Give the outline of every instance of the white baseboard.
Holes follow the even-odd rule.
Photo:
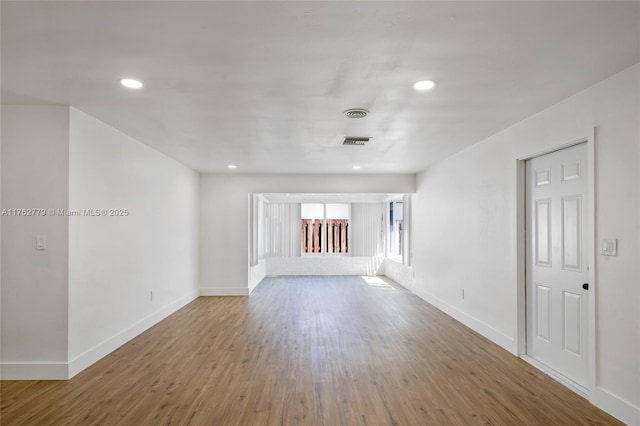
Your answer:
[[[629,402],[600,387],[597,387],[591,401],[595,405],[628,425],[633,426],[640,425],[640,407]]]
[[[590,397],[588,389],[585,388],[526,355],[521,355],[522,359],[551,377],[558,382],[587,399],[593,404],[614,417],[628,425],[633,426],[640,426],[640,407],[637,406],[600,387],[596,388],[594,393]]]
[[[175,312],[200,296],[246,296],[250,293],[248,288],[228,287],[230,288],[201,288],[194,291],[143,319],[108,339],[88,350],[67,363],[61,362],[42,363],[24,362],[8,362],[0,363],[0,379],[5,380],[65,380],[73,377],[91,365]]]
[[[585,387],[577,383],[565,376],[561,374],[530,356],[526,354],[521,354],[520,358],[552,378],[572,391],[585,398],[586,399],[590,399],[590,394],[589,390]]]
[[[199,296],[249,296],[249,287],[208,287],[206,288],[200,288]]]
[[[414,287],[411,291],[422,299],[431,304],[453,318],[464,324],[515,355],[518,356],[517,347],[517,342],[512,338],[482,322],[472,317],[438,298],[433,296]],[[640,426],[640,407],[631,403],[600,387],[597,387],[590,397],[590,402],[604,411],[615,417],[621,421],[631,426]],[[523,359],[552,377],[559,382],[582,396],[587,396],[587,391],[579,386],[565,381],[559,376],[538,365],[529,358],[525,356],[521,356]]]
[[[431,304],[446,314],[470,328],[515,355],[518,355],[517,350],[517,343],[515,339],[509,336],[481,321],[473,317],[444,301],[413,286],[412,292],[422,299]]]
[[[41,363],[21,363],[5,362],[0,365],[0,380],[64,380],[68,379],[68,364],[63,362]]]
[[[68,367],[68,378],[72,377],[140,334],[186,305],[198,297],[200,293],[198,289],[150,315],[131,326],[92,348],[70,361]]]
[[[154,325],[192,301],[199,296],[199,290],[196,290],[163,308],[83,353],[67,363],[62,362],[50,363],[23,363],[7,362],[0,364],[0,379],[5,380],[64,380],[69,379]]]

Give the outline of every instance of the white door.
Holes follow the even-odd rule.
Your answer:
[[[586,229],[587,187],[587,147],[584,143],[526,161],[526,221],[527,233],[526,290],[527,354],[566,378],[587,389],[588,366],[587,353],[588,277]]]

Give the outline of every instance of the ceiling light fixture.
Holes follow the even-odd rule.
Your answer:
[[[237,165],[233,164],[229,164],[227,167],[227,168],[232,169],[236,169],[237,167]]]
[[[354,170],[359,170],[361,167],[362,166],[356,165],[355,165],[351,168]]]
[[[418,91],[426,91],[431,90],[435,86],[435,82],[428,80],[423,80],[425,81],[420,81],[416,82],[413,86],[414,89]]]
[[[133,79],[125,78],[120,80],[120,83],[124,86],[128,88],[135,89],[139,89],[143,87],[143,85],[140,81]]]

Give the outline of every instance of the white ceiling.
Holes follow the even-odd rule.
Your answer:
[[[416,172],[590,85],[640,61],[640,2],[367,2],[361,1],[327,2],[89,2],[1,2],[2,104],[70,104],[201,172],[356,172],[350,168],[357,163],[361,173]],[[340,146],[344,135],[374,137],[366,147]],[[135,92],[119,86],[119,79],[126,76],[140,78],[146,87]],[[358,120],[345,118],[341,112],[354,106],[371,110],[370,117]],[[425,78],[438,82],[433,92],[418,93],[410,85]],[[239,165],[235,171],[225,169],[230,162]]]

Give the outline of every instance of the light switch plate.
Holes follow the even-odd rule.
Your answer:
[[[46,250],[47,246],[46,245],[46,235],[37,235],[36,238],[36,250]]]
[[[602,239],[601,252],[602,255],[607,256],[617,256],[617,239]]]

